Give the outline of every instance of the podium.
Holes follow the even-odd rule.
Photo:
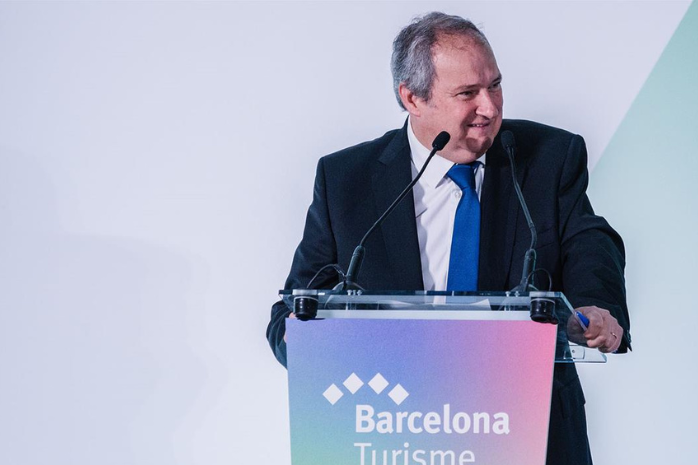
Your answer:
[[[287,343],[292,465],[459,465],[467,463],[545,465],[554,363],[604,363],[606,355],[584,346],[583,327],[563,293],[546,292],[517,293],[393,292],[294,290],[280,293],[287,305],[299,313],[316,317],[311,321],[287,320]]]

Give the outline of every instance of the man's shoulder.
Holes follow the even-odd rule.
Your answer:
[[[360,165],[373,162],[382,157],[389,156],[405,147],[409,147],[405,128],[390,130],[383,135],[375,139],[354,145],[322,157],[323,163],[331,165]]]
[[[566,130],[541,123],[528,120],[518,119],[503,119],[501,131],[509,130],[513,132],[515,136],[527,137],[536,139],[545,137],[554,138],[568,139],[577,135]]]
[[[539,163],[555,162],[563,162],[566,156],[573,156],[578,157],[586,162],[586,147],[582,137],[566,130],[528,120],[503,120],[501,131],[510,130],[514,135],[517,147],[517,157],[524,159],[535,157]]]

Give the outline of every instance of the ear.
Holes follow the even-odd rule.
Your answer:
[[[410,114],[417,117],[421,116],[420,107],[425,103],[424,100],[416,96],[412,91],[408,89],[405,83],[400,83],[398,89],[399,94],[403,105]]]

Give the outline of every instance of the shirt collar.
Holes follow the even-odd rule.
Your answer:
[[[442,157],[437,153],[427,167],[424,173],[420,179],[420,182],[432,188],[436,188],[440,182],[447,178],[446,175],[450,168],[454,166],[454,163]],[[407,129],[412,161],[418,173],[426,161],[431,150],[422,145],[415,135],[411,125],[411,121],[408,117]],[[486,162],[486,154],[483,154],[477,161],[484,165]]]

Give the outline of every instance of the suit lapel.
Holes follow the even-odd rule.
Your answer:
[[[395,286],[402,289],[423,289],[423,284],[419,246],[415,217],[413,194],[408,194],[391,214],[385,220],[380,227],[383,237],[392,275],[391,279]],[[381,215],[412,180],[410,149],[407,137],[406,126],[404,126],[387,146],[377,161],[372,178],[372,183],[377,214]]]
[[[513,184],[508,157],[502,146],[498,135],[487,153],[487,161],[483,188],[481,196],[481,210],[482,214],[480,248],[478,289],[487,291],[505,290],[509,277],[512,259],[513,246],[516,238],[517,224],[520,208]],[[525,163],[517,159],[517,178],[522,184],[526,169]]]

